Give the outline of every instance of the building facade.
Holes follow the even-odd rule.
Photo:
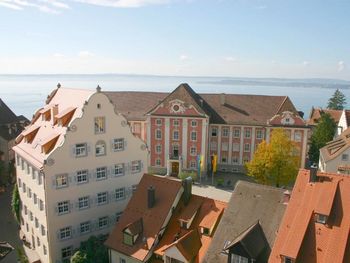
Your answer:
[[[45,106],[36,112],[30,126],[17,138],[17,144],[14,148],[16,155],[17,178],[21,202],[21,229],[25,239],[31,246],[43,263],[50,262],[57,263],[68,262],[75,250],[79,248],[81,242],[87,240],[90,235],[108,234],[115,222],[120,217],[132,194],[135,190],[147,166],[148,151],[144,142],[132,134],[126,119],[115,110],[115,106],[111,103],[106,95],[98,88],[96,92],[72,89],[65,89],[59,87],[49,96]]]
[[[206,175],[211,163],[211,156],[217,155],[218,161],[218,169],[222,171],[237,172],[244,172],[244,163],[250,161],[259,143],[265,140],[269,142],[272,130],[282,127],[299,148],[300,167],[304,167],[306,160],[309,127],[297,111],[289,98],[285,96],[238,95],[230,94],[198,94],[187,84],[180,84],[172,93],[142,92],[107,92],[106,94],[116,106],[117,110],[123,114],[129,121],[135,134],[147,142],[150,150],[150,160],[149,164],[151,171],[160,174],[175,175],[184,170],[198,170],[198,160],[201,160],[202,176]]]

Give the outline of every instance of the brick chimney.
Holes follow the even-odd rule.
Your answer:
[[[148,207],[149,209],[154,207],[155,203],[155,189],[152,185],[148,188],[147,192],[148,190]]]

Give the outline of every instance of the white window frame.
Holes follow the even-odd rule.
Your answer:
[[[155,151],[157,154],[161,154],[162,152],[162,145],[160,144],[156,144],[155,147]]]
[[[70,212],[70,201],[68,200],[64,200],[66,201],[61,201],[57,203],[57,211],[58,215],[61,215],[66,214]]]
[[[96,180],[98,181],[107,179],[107,167],[97,167],[96,170]]]
[[[82,196],[84,197],[79,197],[78,200],[78,209],[81,210],[88,209],[90,206],[90,200],[89,196]]]
[[[91,223],[90,221],[86,221],[81,223],[80,222],[79,230],[80,234],[84,234],[92,232],[91,231]]]
[[[72,228],[70,225],[69,227],[65,227],[60,229],[59,232],[59,239],[62,240],[66,240],[72,238]]]
[[[229,127],[223,127],[222,130],[222,137],[229,137],[230,131]]]
[[[250,152],[251,150],[251,144],[249,143],[245,143],[244,146],[244,152]]]
[[[61,254],[62,260],[70,259],[73,255],[73,246],[67,246],[69,247],[65,247],[61,249]]]
[[[118,163],[120,164],[115,164],[113,168],[113,172],[114,176],[123,176],[125,173],[124,164],[122,163]]]
[[[87,155],[87,143],[79,143],[75,144],[75,157],[86,157]]]
[[[95,146],[95,156],[105,156],[106,154],[106,143],[103,141],[98,141]]]
[[[262,129],[257,129],[256,132],[256,139],[263,139],[264,135],[264,133]]]
[[[197,168],[197,164],[196,160],[191,160],[190,163],[190,169],[192,169],[192,170]]]
[[[174,141],[178,141],[180,138],[180,134],[179,130],[173,130],[173,139]]]
[[[88,183],[88,176],[89,178],[88,170],[80,170],[76,172],[76,180],[77,184],[81,184]],[[86,180],[83,180],[84,179]]]
[[[197,124],[198,126],[197,120],[191,120],[191,127],[197,127]]]
[[[294,141],[297,142],[301,142],[302,140],[302,138],[301,131],[294,131]]]
[[[142,164],[141,166],[141,161],[139,160],[135,160],[131,162],[131,173],[133,173],[133,174],[141,172],[141,170],[142,168],[141,169]]]
[[[109,219],[108,216],[102,216],[104,217],[99,217],[98,220],[98,228],[101,229],[107,228],[109,223]]]
[[[68,178],[68,174],[60,174],[56,175],[56,189],[59,189],[64,188],[69,186]]]
[[[210,131],[211,137],[217,137],[218,135],[218,128],[216,127],[211,127],[211,133]],[[213,135],[213,134],[215,130],[215,135]]]
[[[174,119],[173,122],[173,126],[175,127],[179,127],[179,123],[180,123],[179,119]]]
[[[97,205],[103,205],[108,204],[108,192],[101,192],[97,194]]]
[[[196,146],[191,146],[190,149],[190,155],[192,156],[196,156],[197,154],[197,150]]]
[[[113,139],[113,150],[114,152],[123,151],[125,148],[125,139],[123,138],[117,138]]]
[[[155,139],[157,140],[161,140],[162,138],[162,130],[160,129],[156,129],[155,132]]]
[[[120,188],[116,189],[115,190],[115,199],[116,201],[123,200],[126,198],[125,191],[125,187]]]
[[[157,166],[161,166],[161,159],[160,158],[156,158],[155,161],[155,165]]]
[[[244,138],[248,138],[246,139],[251,138],[251,129],[247,128],[245,129],[244,130]]]
[[[191,141],[197,141],[197,131],[191,131],[190,137],[191,135],[190,139],[191,137]]]

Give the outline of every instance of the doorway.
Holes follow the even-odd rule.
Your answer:
[[[172,166],[171,175],[175,177],[178,177],[179,169],[179,162],[172,162]]]

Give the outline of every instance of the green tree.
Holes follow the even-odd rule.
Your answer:
[[[13,213],[18,224],[20,224],[20,198],[17,184],[15,184],[13,189],[12,196],[12,200],[11,204],[12,208],[12,213]]]
[[[261,142],[258,147],[251,162],[246,164],[247,172],[248,175],[253,177],[258,182],[264,184],[273,185],[279,187],[282,185],[287,185],[295,181],[299,166],[299,149],[288,137],[283,129],[278,128],[272,131],[270,143]]]
[[[327,109],[338,110],[343,110],[345,105],[346,105],[346,98],[344,94],[338,89],[336,89],[336,90],[332,96],[328,101]]]
[[[313,163],[318,163],[319,159],[319,150],[326,145],[326,143],[332,140],[335,134],[336,129],[337,125],[332,117],[327,113],[323,113],[320,118],[318,124],[314,129],[311,138],[310,142],[311,140],[309,151],[309,160]]]
[[[96,236],[92,236],[86,241],[81,243],[81,245],[78,251],[73,255],[71,259],[71,263],[108,263],[108,252],[107,248],[103,244],[106,239],[106,237],[102,235],[101,235],[97,237]]]

